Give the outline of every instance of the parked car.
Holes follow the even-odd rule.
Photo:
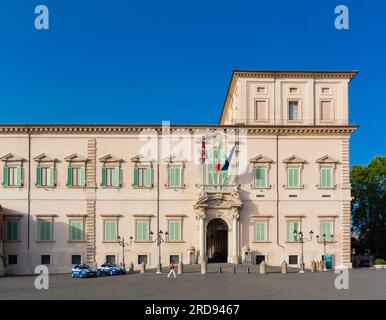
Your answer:
[[[72,268],[71,273],[73,278],[82,278],[97,277],[99,272],[98,271],[97,269],[94,269],[87,265],[83,264],[84,265],[76,265]]]
[[[112,263],[103,263],[98,269],[100,275],[121,275],[126,273],[125,269]]]

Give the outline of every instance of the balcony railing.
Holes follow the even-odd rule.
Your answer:
[[[223,192],[225,193],[234,192],[238,189],[236,185],[199,185],[199,186],[203,191],[208,192]]]

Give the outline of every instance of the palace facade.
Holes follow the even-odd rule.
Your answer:
[[[324,237],[327,252],[333,256],[333,264],[350,266],[350,214],[349,139],[357,127],[349,124],[348,108],[349,83],[355,75],[356,71],[245,71],[235,70],[232,76],[218,125],[80,125],[0,125],[0,274],[31,274],[37,265],[44,264],[54,273],[69,272],[73,264],[84,263],[96,266],[108,261],[123,263],[123,254],[127,265],[130,261],[135,265],[145,262],[151,268],[160,262],[166,266],[170,261],[191,264],[202,262],[259,263],[264,260],[269,265],[279,265],[285,260],[291,267],[301,264],[301,247],[297,234],[302,231],[307,240],[304,244],[304,260],[307,267],[314,260],[322,260]],[[216,164],[224,165],[226,158],[231,162],[228,170],[216,170]],[[126,243],[124,250],[119,242],[123,237]],[[157,234],[163,239],[158,249]],[[201,154],[205,154],[205,162],[200,161]]]

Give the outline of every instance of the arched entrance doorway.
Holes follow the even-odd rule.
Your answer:
[[[220,219],[213,219],[208,223],[207,228],[207,253],[208,263],[212,263],[227,262],[228,252],[228,227],[224,220]]]

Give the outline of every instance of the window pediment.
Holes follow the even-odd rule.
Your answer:
[[[41,162],[56,162],[59,160],[55,158],[53,158],[44,153],[37,156],[38,157],[33,158],[33,160],[40,163]]]
[[[272,159],[261,154],[249,160],[250,163],[272,163],[273,161]]]
[[[290,164],[302,164],[306,163],[306,160],[303,159],[295,155],[292,156],[287,158],[283,160],[283,163]]]
[[[25,160],[25,159],[16,155],[12,153],[9,153],[4,156],[0,158],[1,161],[6,162],[24,162]]]
[[[335,164],[340,162],[338,160],[334,158],[329,156],[330,155],[326,155],[316,160],[317,163],[324,164]]]
[[[103,157],[99,158],[99,161],[105,163],[118,163],[123,162],[123,159],[120,159],[115,157],[110,154],[108,154]]]
[[[84,162],[88,161],[88,159],[76,153],[73,154],[65,158],[65,161],[68,162]]]

